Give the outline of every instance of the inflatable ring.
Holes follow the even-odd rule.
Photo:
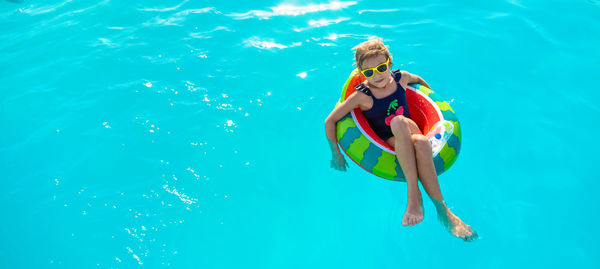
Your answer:
[[[443,100],[429,88],[418,84],[410,84],[406,90],[406,95],[410,117],[418,126],[421,131],[429,140],[432,146],[432,155],[437,175],[441,175],[444,171],[448,170],[457,159],[461,144],[461,133],[458,119],[448,102]],[[339,121],[336,126],[338,143],[348,157],[365,170],[373,174],[386,179],[398,181],[406,181],[393,149],[376,135],[369,125],[360,108],[355,109]],[[355,90],[354,86],[364,81],[364,76],[355,69],[350,75],[343,88],[339,104],[348,98]]]

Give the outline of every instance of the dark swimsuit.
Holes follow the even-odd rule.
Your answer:
[[[380,99],[374,97],[370,89],[362,83],[355,86],[356,91],[364,93],[371,97],[373,100],[373,105],[371,109],[363,111],[362,112],[374,132],[384,141],[386,141],[393,136],[389,123],[393,117],[400,114],[410,119],[406,97],[405,90],[399,83],[401,76],[400,70],[392,70],[392,74],[397,85],[397,90],[388,96]]]

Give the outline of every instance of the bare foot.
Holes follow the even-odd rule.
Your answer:
[[[434,200],[433,201],[438,212],[438,218],[447,229],[454,235],[466,241],[471,241],[478,238],[477,234],[470,226],[465,223],[459,218],[454,214],[452,213],[443,200],[438,201]]]
[[[417,195],[412,195],[409,199],[407,204],[407,208],[403,217],[402,224],[405,226],[411,226],[415,225],[419,223],[423,220],[424,216],[424,211],[422,205],[422,200],[421,195],[415,196]]]

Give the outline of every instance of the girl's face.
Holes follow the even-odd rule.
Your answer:
[[[379,71],[374,70],[374,76],[366,78],[369,84],[374,86],[378,88],[383,88],[389,83],[391,76],[390,66],[389,65],[386,71],[382,73],[377,72]],[[368,58],[364,60],[363,65],[360,71],[371,68],[375,68],[388,60],[385,55],[379,55],[377,56]]]

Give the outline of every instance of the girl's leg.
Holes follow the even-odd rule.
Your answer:
[[[423,214],[421,194],[418,185],[418,178],[417,161],[415,155],[415,150],[411,136],[414,133],[420,133],[418,127],[409,119],[402,116],[398,116],[393,118],[390,125],[394,136],[390,142],[394,147],[398,161],[401,167],[407,182],[408,190],[408,199],[407,208],[402,221],[404,226],[410,225],[411,226],[421,222],[423,218]]]
[[[418,176],[424,188],[431,199],[439,200],[443,200],[432,156],[432,149],[431,144],[427,138],[423,135],[419,134],[413,134],[411,137],[413,142],[416,153]]]
[[[438,217],[444,226],[454,235],[466,241],[470,241],[475,238],[477,238],[477,233],[471,229],[469,225],[465,224],[462,220],[452,213],[445,203],[442,196],[431,153],[431,145],[427,138],[420,134],[412,134],[412,139],[416,153],[418,175],[421,182],[427,193],[430,197],[436,208],[438,215]]]

